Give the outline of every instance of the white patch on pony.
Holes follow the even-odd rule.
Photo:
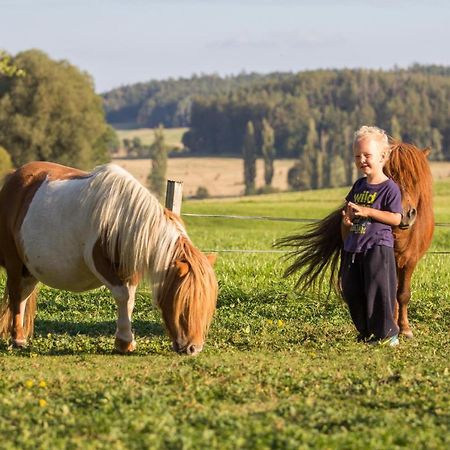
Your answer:
[[[90,179],[76,179],[57,181],[44,181],[35,194],[24,218],[20,232],[20,236],[27,268],[34,277],[49,286],[59,289],[75,291],[84,291],[99,287],[101,283],[87,266],[84,257],[85,244],[92,240],[93,231],[86,221],[86,215],[80,205],[81,193],[84,186],[88,183]]]
[[[153,300],[157,301],[168,269],[172,263],[177,241],[181,235],[186,235],[184,227],[166,219],[163,208],[152,194],[125,170],[112,163],[95,169],[89,176],[82,178],[50,181],[46,179],[36,192],[30,204],[19,233],[27,268],[36,279],[54,288],[80,292],[92,289],[107,283],[98,273],[92,260],[92,250],[96,240],[101,239],[105,242],[107,255],[112,261],[119,255],[119,270],[125,276],[140,275],[149,276],[152,282]]]

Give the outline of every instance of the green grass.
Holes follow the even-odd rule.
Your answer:
[[[115,313],[114,303],[107,291],[102,289],[81,295],[41,288],[35,336],[29,347],[21,351],[13,349],[5,342],[0,342],[0,421],[2,432],[1,448],[160,449],[291,449],[324,448],[331,449],[449,449],[450,374],[448,361],[450,314],[450,255],[425,255],[414,274],[410,318],[416,338],[409,341],[402,339],[399,348],[371,347],[355,342],[355,333],[342,300],[326,295],[326,286],[319,292],[298,292],[293,289],[295,280],[281,278],[285,265],[277,254],[220,253],[216,266],[220,287],[218,308],[203,353],[193,359],[172,353],[158,312],[152,309],[149,291],[143,287],[138,294],[134,318],[138,347],[135,354],[127,357],[112,354]],[[192,201],[183,203],[183,212],[321,218],[340,204],[347,189],[285,194],[221,201]],[[274,239],[299,230],[303,225],[297,223],[185,217],[190,237],[202,249],[270,249]],[[437,222],[450,222],[450,181],[440,181],[435,187],[435,209]],[[431,250],[450,250],[450,228],[438,227]]]
[[[142,145],[151,145],[154,140],[154,129],[150,128],[141,128],[139,129],[117,129],[115,130],[121,143],[122,143],[123,139],[129,139],[131,140],[136,137],[140,137]],[[182,148],[182,142],[181,142],[183,134],[189,129],[187,128],[170,128],[168,129],[164,129],[164,133],[165,143],[171,148]]]

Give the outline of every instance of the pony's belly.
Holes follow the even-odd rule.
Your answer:
[[[67,247],[60,249],[47,245],[43,253],[42,247],[33,245],[34,242],[24,241],[24,252],[27,268],[34,277],[43,283],[54,288],[78,292],[89,290],[98,287],[102,284],[92,273],[88,268],[84,262],[82,254],[78,254]]]
[[[83,291],[95,288],[102,284],[89,269],[85,261],[84,255],[90,235],[89,222],[83,215],[79,204],[80,192],[83,180],[75,182],[44,182],[37,191],[26,213],[20,229],[20,240],[25,264],[32,275],[37,279],[45,284],[55,288],[73,291]]]

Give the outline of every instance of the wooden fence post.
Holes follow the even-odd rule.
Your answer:
[[[182,194],[183,186],[183,182],[179,181],[168,180],[167,183],[166,195],[165,204],[166,208],[167,208],[179,216],[181,214]]]

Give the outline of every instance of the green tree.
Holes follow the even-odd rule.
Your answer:
[[[3,179],[3,178],[13,167],[10,155],[9,154],[4,148],[0,146],[0,184],[2,183]]]
[[[256,165],[256,148],[255,133],[253,124],[250,120],[247,124],[245,133],[243,141],[243,145],[242,150],[244,166],[244,173],[245,195],[251,195],[255,193]]]
[[[302,164],[300,165],[303,167],[304,185],[309,187],[307,189],[311,188],[316,189],[322,186],[323,164],[322,156],[318,149],[319,142],[318,141],[318,136],[314,119],[310,118],[308,122],[308,130],[306,140],[301,157],[300,158]]]
[[[327,187],[338,187],[346,185],[346,177],[345,164],[343,159],[340,155],[336,154],[331,157],[330,162],[330,171],[329,182]]]
[[[391,119],[390,128],[390,132],[391,136],[395,139],[400,140],[402,139],[401,133],[401,129],[400,124],[396,116],[394,114]]]
[[[275,140],[275,135],[274,130],[266,119],[263,119],[262,123],[261,138],[261,150],[264,162],[264,177],[266,186],[271,186],[274,173],[274,160],[276,155],[276,151],[274,146]]]
[[[19,68],[14,64],[13,64],[11,60],[11,56],[3,50],[0,50],[0,75],[11,77],[16,76],[20,77],[25,75],[25,71]]]
[[[104,141],[104,145],[110,154],[111,153],[116,153],[119,151],[120,147],[120,141],[117,134],[115,130],[112,126],[108,125],[105,133],[101,137]],[[103,148],[103,144],[102,146],[99,146],[99,148]]]
[[[53,61],[43,52],[36,50],[30,50],[17,55],[11,63],[24,69],[27,76],[5,78],[0,76],[0,144],[7,148],[16,167],[32,160],[49,160],[81,168],[90,168],[94,165],[108,161],[107,138],[109,131],[105,121],[101,98],[95,94],[91,78],[66,61]]]
[[[432,127],[431,131],[431,135],[430,139],[431,143],[431,152],[430,156],[432,160],[436,160],[440,161],[444,159],[443,149],[442,144],[442,136],[438,129]]]
[[[154,130],[154,141],[150,148],[152,163],[152,169],[149,175],[148,180],[149,186],[152,192],[161,200],[163,200],[165,194],[167,165],[167,151],[164,136],[164,127],[161,125]]]

